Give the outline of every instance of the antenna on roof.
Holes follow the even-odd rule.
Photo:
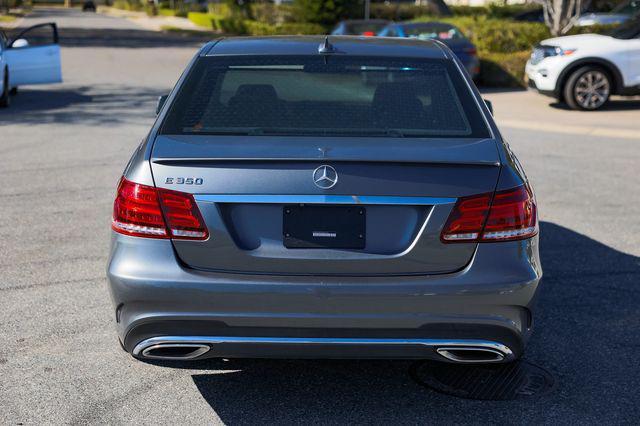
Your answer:
[[[321,54],[330,54],[335,52],[336,50],[334,46],[329,42],[329,36],[326,36],[323,42],[319,45],[318,49],[318,53]]]

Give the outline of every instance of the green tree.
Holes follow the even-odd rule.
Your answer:
[[[559,36],[565,34],[575,25],[583,10],[589,6],[591,0],[536,0],[536,2],[542,4],[544,13],[544,17],[545,23],[553,36]]]
[[[340,20],[352,18],[362,18],[364,11],[364,5],[362,0],[294,0],[295,10],[296,16],[299,21],[319,24],[329,28]]]

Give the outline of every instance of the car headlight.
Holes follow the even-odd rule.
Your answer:
[[[543,45],[537,45],[534,49],[531,55],[531,63],[535,65],[540,62],[544,59],[548,57],[559,56],[565,56],[573,54],[577,49],[564,49],[557,46]]]
[[[564,48],[549,46],[552,48],[547,52],[549,52],[547,56],[564,56],[569,55],[575,52],[576,49],[562,49]]]

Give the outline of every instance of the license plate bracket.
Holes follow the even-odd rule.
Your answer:
[[[287,248],[360,249],[364,249],[366,242],[366,208],[359,206],[327,206],[305,205],[284,205],[283,210],[283,244]]]

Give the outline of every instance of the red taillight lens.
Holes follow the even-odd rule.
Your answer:
[[[367,37],[371,37],[375,36],[375,32],[371,31],[365,31],[360,35]]]
[[[477,51],[475,47],[471,47],[467,48],[464,48],[463,51],[468,54],[472,56],[477,56]]]
[[[536,234],[538,230],[537,223],[537,214],[535,200],[528,186],[520,186],[511,190],[497,192],[494,197],[489,215],[481,239],[484,241],[498,241],[523,239],[528,238]]]
[[[161,205],[170,233],[173,238],[186,239],[194,239],[203,240],[208,237],[208,233],[194,199],[191,194],[163,189],[158,190]]]
[[[194,199],[191,194],[157,188],[131,182],[122,177],[114,204],[112,227],[115,231],[127,235],[154,238],[196,239],[203,240],[208,237],[208,233]]]
[[[135,236],[141,236],[155,238],[168,238],[167,232],[159,202],[156,188],[134,183],[122,178],[119,184],[113,210],[112,227],[115,231],[123,234]]]
[[[482,231],[491,203],[491,193],[487,193],[474,196],[460,198],[456,203],[441,234],[441,238],[443,242],[469,241],[477,241]]]
[[[529,188],[523,185],[512,189],[496,192],[492,197],[491,193],[461,198],[457,202],[441,234],[441,240],[446,243],[456,242],[491,241],[505,241],[523,239],[534,236],[537,232],[537,215],[535,201]]]

